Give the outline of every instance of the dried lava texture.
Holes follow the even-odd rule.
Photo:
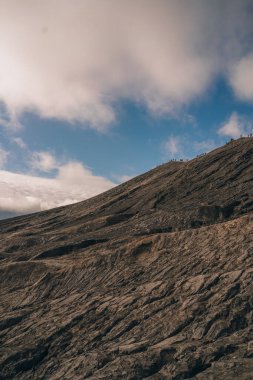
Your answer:
[[[253,138],[245,138],[230,143],[202,157],[186,162],[168,163],[92,199],[73,205],[31,215],[0,221],[0,277],[1,281],[0,350],[0,379],[14,379],[151,379],[253,379],[253,142]]]

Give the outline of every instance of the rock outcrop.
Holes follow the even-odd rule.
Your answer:
[[[162,165],[105,193],[83,202],[35,214],[0,221],[0,379],[130,379],[190,379],[253,379],[253,138],[242,138],[201,157],[185,162],[173,162]]]

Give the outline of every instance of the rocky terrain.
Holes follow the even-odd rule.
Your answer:
[[[39,213],[0,221],[0,379],[91,379],[146,379],[159,380],[194,379],[198,380],[253,379],[253,138],[240,138],[204,156],[185,162],[172,162],[162,165],[107,192],[84,202]]]

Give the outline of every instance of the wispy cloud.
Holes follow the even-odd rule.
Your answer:
[[[8,157],[9,153],[9,152],[4,149],[0,147],[0,168],[3,168],[7,162]]]
[[[163,144],[163,148],[165,155],[171,158],[175,158],[176,157],[181,153],[182,153],[182,141],[180,137],[170,136]]]
[[[44,172],[49,172],[60,167],[60,163],[58,161],[54,156],[52,153],[45,151],[42,151],[38,152],[33,152],[31,156],[30,165],[33,169],[38,170]]]
[[[12,143],[13,141],[19,148],[23,149],[27,149],[27,146],[23,139],[20,137],[15,137],[12,139]]]
[[[176,115],[182,106],[201,96],[218,73],[226,77],[228,72],[231,84],[239,96],[248,99],[252,99],[252,55],[245,55],[253,47],[246,41],[251,41],[252,29],[252,15],[248,9],[251,1],[224,0],[221,7],[220,1],[139,0],[135,1],[101,0],[53,0],[34,1],[30,0],[0,0],[0,60],[1,64],[0,79],[0,101],[4,106],[8,117],[1,116],[0,123],[8,127],[18,127],[20,114],[26,111],[33,111],[46,118],[56,118],[73,122],[78,121],[101,131],[116,120],[115,105],[121,98],[144,104],[154,113]]]
[[[161,149],[163,156],[165,160],[172,159],[189,159],[202,153],[207,153],[215,148],[217,145],[214,140],[210,139],[206,140],[196,140],[192,137],[186,134],[184,135],[171,136],[162,143]]]

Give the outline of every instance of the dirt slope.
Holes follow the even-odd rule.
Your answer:
[[[189,379],[253,379],[253,142],[253,138],[242,138],[201,157],[187,162],[174,162],[168,163],[92,199],[73,205],[31,215],[0,221],[0,379]]]

